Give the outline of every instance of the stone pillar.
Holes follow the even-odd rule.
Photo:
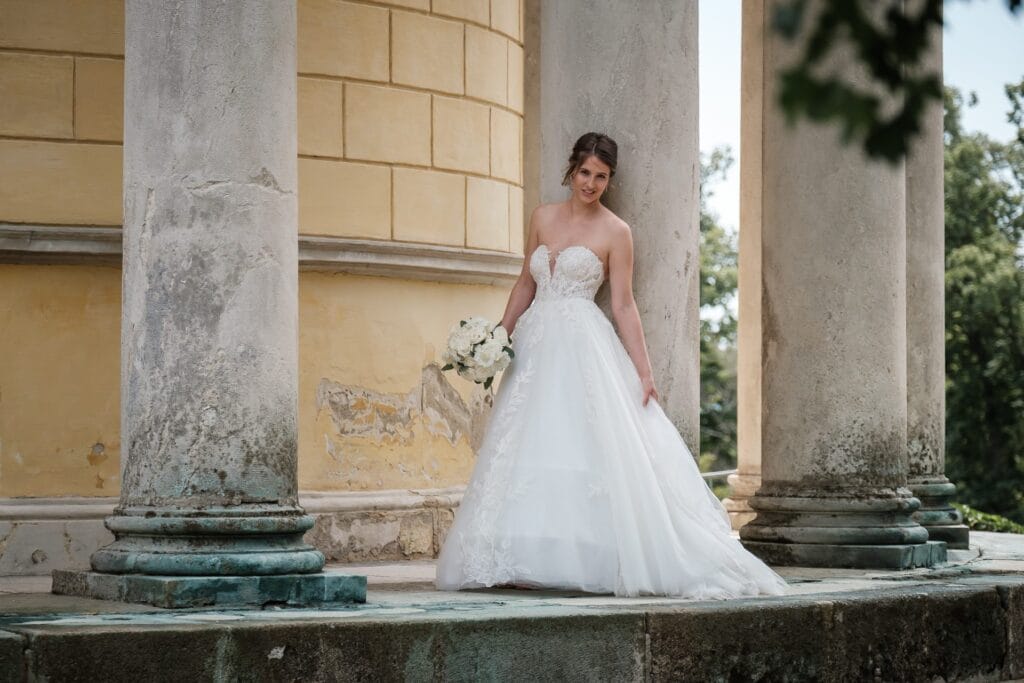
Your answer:
[[[696,455],[699,451],[699,272],[698,20],[697,3],[657,0],[638,5],[611,0],[528,1],[526,5],[526,65],[525,196],[544,202],[564,201],[567,191],[560,184],[573,143],[585,131],[608,133],[619,144],[619,167],[608,194],[606,204],[632,227],[635,250],[634,289],[663,406]]]
[[[759,31],[761,38],[763,100],[761,294],[762,354],[761,438],[762,485],[750,502],[758,516],[739,531],[746,547],[770,563],[784,565],[905,568],[930,565],[945,559],[945,544],[928,541],[928,532],[911,518],[919,503],[907,490],[906,293],[905,187],[903,166],[868,160],[857,145],[842,145],[836,127],[802,122],[789,126],[777,104],[777,69],[797,58],[801,47],[779,37],[770,26],[773,1],[762,10],[756,0],[744,2],[744,31]],[[839,52],[829,67],[846,79],[864,78],[851,54]],[[812,0],[810,10],[825,0]]]
[[[957,488],[945,477],[944,440],[945,397],[944,254],[944,173],[943,107],[941,101],[934,101],[925,109],[921,134],[913,141],[906,164],[907,262],[907,379],[909,488],[922,503],[913,517],[928,530],[931,539],[945,541],[950,548],[968,548],[969,531],[960,512],[949,504]],[[929,50],[921,65],[924,70],[942,72],[942,30],[936,27],[931,33]]]
[[[302,540],[313,521],[297,504],[297,437],[296,9],[294,3],[262,0],[223,4],[168,0],[129,0],[126,5],[123,298],[121,355],[122,475],[120,503],[106,523],[116,541],[91,555],[92,573],[56,573],[54,591],[175,606],[278,601],[301,603],[359,598],[359,581],[319,574],[325,558]]]
[[[740,152],[740,199],[737,368],[737,472],[728,477],[730,495],[723,501],[734,529],[738,529],[753,519],[755,514],[748,501],[761,485],[761,238],[762,205],[763,85],[762,31],[753,29],[763,24],[764,0],[745,4],[741,45],[741,129]]]

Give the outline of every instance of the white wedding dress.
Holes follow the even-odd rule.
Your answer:
[[[640,378],[611,324],[592,299],[605,278],[601,260],[584,245],[562,249],[551,268],[546,245],[537,247],[528,266],[537,284],[535,300],[518,321],[513,345],[516,355],[503,377],[473,475],[437,563],[437,585],[442,591],[510,584],[623,595],[671,595],[703,599],[782,593],[786,583],[731,536],[728,516],[701,477],[689,449],[654,399],[644,408]]]

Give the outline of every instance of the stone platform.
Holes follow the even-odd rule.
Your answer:
[[[158,576],[127,574],[106,574],[88,571],[54,570],[51,587],[53,594],[148,604],[161,608],[255,606],[273,604],[284,606],[316,606],[333,603],[363,603],[366,596],[366,578],[337,571],[329,571],[310,574],[294,574],[259,576]]]
[[[0,681],[43,680],[161,681],[166,680],[600,680],[979,681],[1024,679],[1024,536],[976,532],[970,550],[950,551],[950,562],[936,568],[891,571],[779,568],[790,584],[789,596],[704,602],[657,598],[620,598],[559,592],[496,590],[442,593],[432,590],[432,562],[334,566],[336,570],[369,576],[366,605],[315,609],[211,610],[170,610],[50,594],[47,577],[0,578]]]

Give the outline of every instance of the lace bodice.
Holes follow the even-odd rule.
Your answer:
[[[587,247],[582,245],[574,245],[564,248],[555,256],[553,269],[551,265],[551,256],[547,246],[541,243],[533,252],[530,262],[530,271],[537,285],[535,301],[546,301],[571,298],[583,298],[592,300],[604,279],[604,266],[599,257]]]

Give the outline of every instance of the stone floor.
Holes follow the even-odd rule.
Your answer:
[[[88,659],[114,634],[139,640],[141,651],[165,652],[174,633],[214,639],[210,657],[196,665],[195,677],[217,679],[247,672],[257,678],[368,679],[495,678],[704,679],[785,678],[792,680],[869,677],[884,680],[1007,680],[1024,675],[1024,536],[974,532],[970,551],[950,551],[950,561],[941,567],[900,571],[778,568],[790,584],[789,596],[704,602],[657,597],[634,598],[526,590],[487,590],[444,593],[433,590],[434,564],[428,561],[330,566],[329,570],[368,576],[367,604],[316,609],[197,609],[173,611],[49,594],[49,577],[0,577],[0,681],[23,679],[4,676],[4,666],[23,666],[24,678],[60,678],[60,671],[85,671],[67,660],[78,642],[90,642]],[[915,644],[911,651],[889,643],[894,634],[905,633]],[[95,660],[94,675],[120,670]],[[250,647],[263,647],[265,657],[247,659]],[[802,654],[800,643],[826,638]],[[681,645],[672,639],[696,629]],[[563,656],[555,644],[568,637]],[[48,660],[46,643],[56,643]],[[155,675],[139,669],[132,676]],[[673,624],[659,632],[661,622]]]
[[[926,584],[955,575],[1019,574],[1024,578],[1024,535],[972,532],[970,550],[949,550],[949,562],[937,568],[904,570],[873,570],[779,567],[775,570],[790,583],[790,594],[805,596],[813,594],[889,588],[894,581],[904,585]],[[506,604],[510,601],[537,603],[571,600],[574,605],[688,604],[689,600],[658,597],[624,598],[573,593],[524,590],[485,590],[456,593],[437,592],[432,586],[435,574],[434,562],[430,560],[357,564],[329,564],[325,570],[368,576],[368,602],[359,610],[370,611],[376,605],[405,603],[413,600],[427,604],[458,602]],[[17,594],[26,602],[34,594],[41,613],[72,599],[49,595],[50,580],[49,576],[0,576],[0,615],[8,614],[11,601],[8,595]],[[89,601],[99,617],[110,608],[120,611],[116,606],[97,601]],[[148,612],[161,611],[147,606],[138,606],[134,611]]]

